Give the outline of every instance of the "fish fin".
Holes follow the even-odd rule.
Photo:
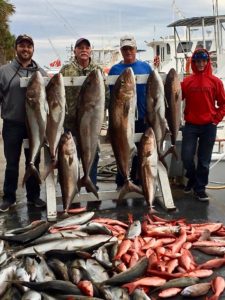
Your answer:
[[[44,108],[47,114],[49,115],[49,106],[47,101],[45,101],[44,106]]]
[[[134,222],[133,217],[134,216],[130,213],[128,213],[128,219],[130,224],[132,224]]]
[[[129,112],[130,109],[130,105],[129,101],[125,101],[123,108],[125,109],[123,109],[124,115],[125,116],[127,116]]]
[[[45,261],[46,257],[44,254],[43,254],[37,251],[35,247],[33,247],[34,251],[39,258],[43,258]]]
[[[135,192],[141,194],[143,194],[142,189],[133,183],[129,180],[127,180],[121,189],[119,196],[119,200],[122,200],[127,193],[131,192]]]
[[[170,107],[169,106],[168,101],[166,97],[167,96],[164,96],[164,100],[166,108]]]
[[[31,163],[26,170],[23,180],[22,185],[23,188],[26,182],[29,178],[30,176],[34,176],[38,181],[39,185],[40,184],[42,183],[39,172],[38,171],[34,165],[35,164]]]
[[[43,177],[44,182],[45,181],[49,174],[56,168],[57,168],[57,161],[54,159],[53,159],[50,164],[49,164],[47,169]]]
[[[86,188],[87,192],[92,192],[97,198],[98,199],[99,199],[96,187],[95,186],[91,180],[92,179],[88,176],[85,176],[81,178],[80,181],[80,187],[84,186]]]
[[[160,159],[163,158],[164,159],[167,155],[171,153],[175,156],[176,160],[178,160],[178,155],[176,150],[176,146],[175,145],[171,145],[169,149],[162,155]]]
[[[65,113],[68,114],[69,112],[67,102],[65,105]]]

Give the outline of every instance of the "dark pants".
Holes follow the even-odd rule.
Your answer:
[[[216,136],[217,127],[213,124],[199,125],[194,125],[187,122],[182,130],[183,137],[182,144],[182,150],[181,154],[183,163],[186,170],[186,176],[189,180],[189,184],[193,186],[194,191],[198,192],[205,191],[205,188],[208,183],[209,168],[214,144]],[[195,154],[197,154],[197,163],[195,163]]]
[[[132,164],[130,173],[130,177],[132,181],[136,184],[138,184],[140,183],[137,175],[138,167],[138,158],[137,154],[133,157]],[[145,120],[139,120],[135,121],[135,133],[144,133],[147,128],[147,124],[143,121]],[[116,179],[115,181],[118,187],[119,186],[123,186],[124,182],[124,179],[121,173],[118,171],[116,175]],[[139,143],[135,143],[136,147],[138,148]]]
[[[3,199],[4,201],[15,202],[16,200],[16,191],[18,186],[19,168],[19,163],[21,154],[21,150],[23,139],[27,139],[27,132],[25,124],[16,122],[8,121],[4,120],[2,133],[4,145],[4,153],[6,161],[5,177],[3,189],[4,194]],[[30,176],[26,183],[26,194],[28,201],[34,201],[39,198],[40,194],[40,188],[39,184],[34,176]],[[25,162],[26,169],[29,165],[29,149],[25,149],[24,152],[26,161]],[[39,171],[40,156],[37,157],[35,164],[36,167]]]

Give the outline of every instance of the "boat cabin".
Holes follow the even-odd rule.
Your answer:
[[[225,15],[220,15],[216,16],[196,17],[178,20],[168,25],[174,29],[174,35],[149,42],[147,45],[153,48],[154,56],[160,56],[160,64],[159,71],[167,73],[173,66],[179,74],[188,74],[191,72],[190,65],[190,58],[195,49],[200,48],[205,48],[209,51],[212,61],[214,72],[225,78],[225,73],[221,74],[222,69],[225,68],[225,37],[224,33],[225,29],[224,25],[225,21]]]

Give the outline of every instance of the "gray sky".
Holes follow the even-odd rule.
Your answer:
[[[138,0],[82,0],[10,0],[10,3],[14,4],[16,8],[16,12],[10,19],[10,31],[17,36],[18,34],[25,33],[33,37],[35,44],[35,52],[34,59],[42,66],[47,65],[59,56],[64,63],[68,56],[67,48],[68,50],[80,36],[89,38],[95,48],[103,46],[113,46],[118,45],[120,36],[127,33],[131,33],[136,37],[139,48],[147,49],[144,41],[151,41],[153,38],[158,39],[159,37],[173,34],[173,29],[166,26],[179,18],[212,15],[213,11],[212,0]],[[218,0],[220,14],[225,14],[225,0]],[[175,1],[175,7],[172,5]]]

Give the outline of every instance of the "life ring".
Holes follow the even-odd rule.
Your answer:
[[[161,56],[157,55],[154,57],[154,61],[153,64],[154,62],[154,67],[158,68],[160,64],[160,57]]]

